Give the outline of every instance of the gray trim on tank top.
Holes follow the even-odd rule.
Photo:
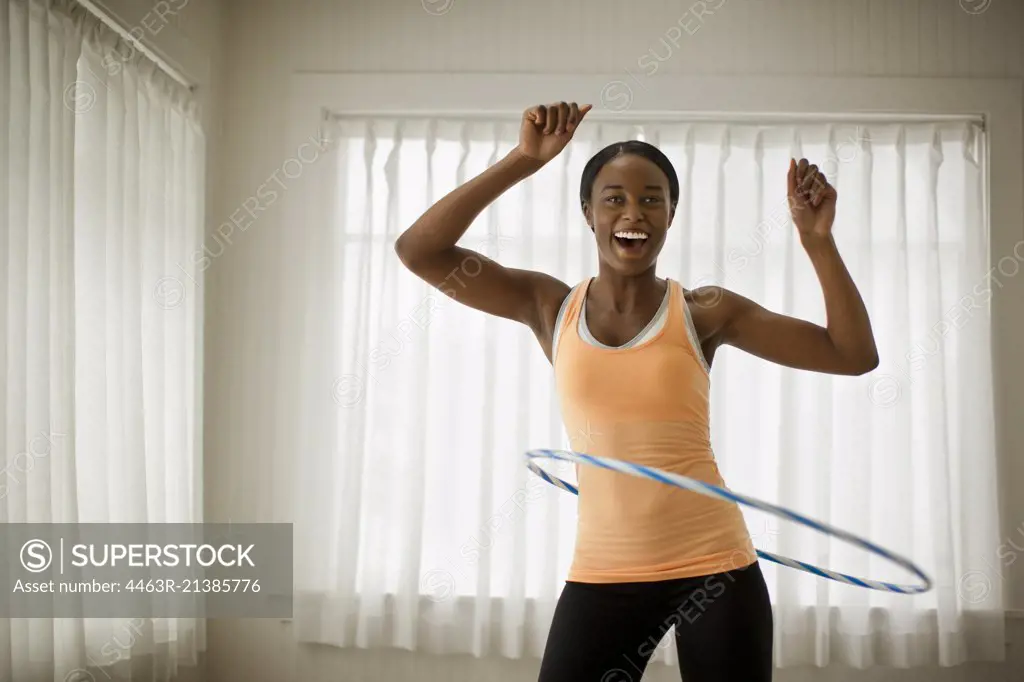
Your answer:
[[[586,297],[583,301],[579,318],[578,332],[583,339],[592,345],[606,349],[614,350],[627,349],[635,346],[644,341],[646,336],[656,327],[664,323],[667,317],[668,302],[670,298],[670,285],[668,285],[664,296],[659,308],[649,323],[631,340],[620,346],[612,346],[604,344],[595,338],[590,331],[586,321]]]
[[[694,323],[684,296],[681,302],[683,310],[687,333],[691,346],[694,349],[695,353],[705,372],[710,373],[710,368],[705,358]]]
[[[569,302],[575,294],[577,289],[583,285],[583,281],[572,288],[563,300],[555,321],[551,356],[553,361],[556,356],[556,352],[562,326],[564,315]]]
[[[655,315],[645,328],[638,333],[634,339],[621,346],[615,347],[604,344],[594,338],[587,327],[585,313],[586,300],[584,299],[578,322],[577,329],[580,336],[584,341],[594,346],[606,349],[624,349],[632,347],[643,340],[656,326],[667,322],[668,301],[670,300],[670,292],[667,288],[663,301]],[[711,372],[700,345],[697,340],[698,336],[687,304],[684,297],[681,301],[688,339],[705,371]],[[575,285],[563,300],[556,318],[551,357],[555,358],[564,316],[567,306],[579,287],[586,285],[589,279]]]
[[[584,299],[578,320],[577,331],[581,338],[590,345],[609,350],[627,349],[641,343],[648,334],[657,326],[665,323],[667,316],[668,302],[670,298],[670,290],[667,286],[663,300],[652,320],[630,341],[620,346],[610,346],[602,343],[592,335],[586,323],[586,297]],[[567,306],[579,287],[586,285],[589,279],[576,285],[564,299],[556,317],[552,348],[552,359],[557,351],[557,346],[564,316]]]

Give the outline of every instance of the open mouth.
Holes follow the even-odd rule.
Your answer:
[[[629,230],[619,231],[614,233],[613,237],[620,250],[626,254],[633,255],[638,254],[642,252],[650,236],[642,231]]]

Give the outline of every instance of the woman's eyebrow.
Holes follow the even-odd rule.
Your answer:
[[[649,185],[645,186],[645,190],[654,190],[664,192],[664,188],[659,185]],[[620,190],[624,188],[620,185],[607,185],[602,188],[602,191],[604,191],[612,189],[616,189]]]

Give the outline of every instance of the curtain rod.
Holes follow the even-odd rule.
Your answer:
[[[908,123],[971,123],[985,129],[985,116],[980,114],[936,114],[860,113],[856,114],[765,112],[749,113],[727,112],[639,112],[618,113],[595,109],[588,116],[588,120],[625,124],[663,121],[713,123],[797,123],[801,122],[858,124],[869,123],[889,124]],[[360,111],[356,110],[340,112],[323,109],[324,120],[341,120],[359,118],[394,118],[415,119],[448,118],[471,120],[520,120],[522,112],[497,111],[493,112],[467,111],[420,110],[413,112],[391,111]]]
[[[152,49],[141,40],[137,40],[130,34],[130,29],[126,28],[107,10],[91,0],[76,0],[80,5],[126,41],[141,52],[157,66],[163,72],[191,92],[195,92],[196,84],[192,82],[162,58]]]

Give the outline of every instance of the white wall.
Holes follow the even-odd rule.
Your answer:
[[[557,0],[375,0],[227,0],[223,19],[227,63],[223,85],[223,151],[212,162],[217,178],[209,229],[225,221],[293,152],[286,145],[289,75],[298,70],[409,72],[531,72],[640,73],[638,62],[666,34],[685,15],[691,0]],[[686,35],[659,73],[772,75],[1006,77],[1024,76],[1024,3],[1008,0],[869,0],[728,0],[695,35]],[[206,271],[206,519],[268,521],[276,518],[272,500],[280,498],[282,453],[271,453],[274,374],[268,368],[297,359],[277,357],[266,307],[274,300],[272,234],[288,230],[279,201],[241,232]],[[289,625],[272,621],[212,621],[209,630],[211,678],[218,682],[410,679],[535,680],[536,661],[477,662],[470,659],[431,659],[402,652],[360,652],[294,646]],[[1011,312],[1011,302],[998,302],[996,335],[1000,409],[1001,484],[1006,538],[1024,523],[1024,497],[1014,493],[1024,481],[1024,422],[1010,417],[1024,404],[1024,365],[1011,351],[1024,344],[1024,314]],[[1024,621],[1010,621],[1010,663],[1004,666],[973,665],[947,671],[780,671],[777,680],[879,681],[897,679],[939,682],[1024,679]],[[1024,563],[1020,561],[1010,579],[1015,607],[1024,609]],[[1022,238],[1024,225],[993,226]],[[660,665],[654,679],[674,679]],[[449,10],[441,15],[427,13],[422,5]],[[961,6],[988,9],[974,16]],[[657,74],[646,82],[657,88]]]

